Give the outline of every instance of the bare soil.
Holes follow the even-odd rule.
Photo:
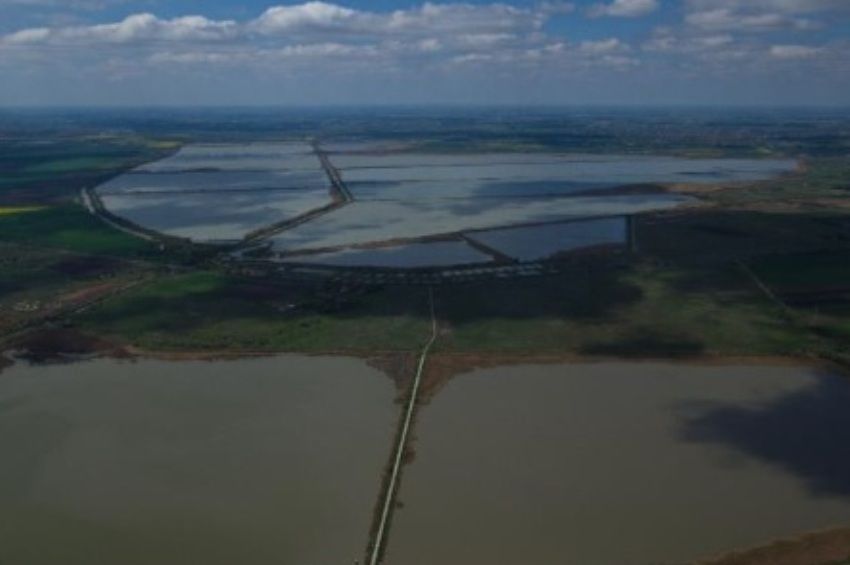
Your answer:
[[[831,565],[844,562],[850,558],[850,528],[839,528],[830,530],[808,533],[795,537],[775,541],[767,545],[750,549],[737,551],[705,560],[697,561],[692,565]]]
[[[18,357],[37,363],[44,363],[64,361],[70,357],[87,356],[103,356],[121,358],[131,357],[130,353],[120,345],[102,338],[81,332],[77,330],[65,328],[52,328],[34,331],[22,336],[11,343],[11,348],[18,352]]]

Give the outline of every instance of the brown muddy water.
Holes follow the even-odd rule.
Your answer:
[[[266,359],[207,362],[184,362],[96,360],[67,365],[31,366],[20,363],[0,373],[0,563],[12,565],[83,565],[350,564],[363,555],[382,470],[389,454],[397,413],[392,380],[354,359],[286,356]]]
[[[386,557],[388,565],[634,565],[679,563],[813,529],[850,523],[850,383],[838,377],[801,367],[735,367],[607,363],[553,366],[520,366],[481,370],[453,379],[418,415],[414,462],[405,469],[400,495],[401,508],[394,516]]]

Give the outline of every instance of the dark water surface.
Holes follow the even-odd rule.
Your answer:
[[[419,414],[415,461],[406,469],[400,495],[403,508],[395,514],[386,561],[392,565],[513,565],[536,564],[621,565],[679,563],[813,529],[850,523],[850,382],[800,367],[707,367],[678,365],[605,363],[584,365],[520,366],[478,371],[455,379]]]
[[[382,469],[389,453],[396,413],[393,382],[361,361],[342,358],[286,356],[266,359],[221,362],[94,361],[68,365],[31,367],[21,363],[0,373],[0,563],[14,565],[351,564],[363,554]]]
[[[301,262],[337,266],[360,266],[394,268],[411,268],[437,266],[448,266],[464,264],[486,263],[492,261],[491,257],[479,252],[464,242],[447,241],[369,249],[352,249],[331,253],[309,255],[299,258]]]

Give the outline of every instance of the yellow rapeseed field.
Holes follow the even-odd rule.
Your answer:
[[[44,206],[14,206],[6,207],[0,206],[0,216],[4,216],[37,211],[41,210],[45,208]]]

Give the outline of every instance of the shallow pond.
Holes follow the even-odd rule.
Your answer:
[[[795,170],[796,161],[773,159],[692,159],[658,156],[600,155],[533,153],[432,154],[428,153],[334,152],[329,157],[354,196],[354,203],[315,217],[272,238],[272,247],[281,252],[334,248],[528,224],[605,216],[618,216],[672,208],[694,199],[662,192],[618,193],[603,190],[634,184],[755,181]],[[185,146],[173,156],[142,166],[99,187],[104,205],[114,213],[148,229],[200,241],[240,239],[249,232],[317,210],[331,202],[329,180],[310,144],[301,142],[243,144],[197,144]],[[533,232],[514,232],[511,236],[491,235],[523,257],[545,257],[562,248],[531,248],[543,239]],[[332,258],[353,266],[374,264],[353,262],[358,258],[370,261],[387,259],[388,254],[345,254]],[[411,266],[427,266],[419,259],[425,255],[404,251],[404,257],[417,257]],[[336,149],[362,150],[370,144],[341,144]],[[434,266],[448,264],[433,253]],[[564,249],[582,246],[569,244]]]
[[[321,189],[328,190],[329,183],[323,170],[291,172],[270,171],[224,171],[202,172],[148,173],[131,173],[120,176],[98,187],[98,194],[130,194],[173,193],[178,196],[182,193],[244,191],[285,190],[310,190]]]
[[[310,145],[302,142],[281,142],[275,143],[226,144],[192,144],[184,146],[176,153],[170,157],[141,166],[136,170],[146,172],[169,172],[211,168],[223,170],[283,170],[318,169],[320,164]]]
[[[465,243],[449,241],[414,244],[392,247],[369,249],[348,249],[337,252],[302,256],[293,259],[299,262],[336,266],[354,266],[396,268],[411,268],[437,266],[449,266],[492,262],[493,258],[478,251]]]
[[[352,563],[363,555],[382,470],[389,453],[397,412],[392,381],[357,359],[284,356],[257,360],[202,362],[120,361],[102,360],[55,366],[14,365],[0,375],[0,564],[62,565],[311,564]]]
[[[275,248],[281,251],[351,245],[405,238],[454,233],[472,229],[483,229],[534,222],[547,222],[588,217],[621,215],[673,208],[691,200],[684,196],[664,194],[644,195],[526,199],[435,200],[356,202],[350,205],[281,233],[271,238]]]
[[[497,565],[572,563],[590,565],[679,563],[813,529],[850,524],[850,382],[800,367],[735,367],[605,363],[580,365],[520,366],[477,371],[454,379],[418,415],[414,461],[406,468],[400,492],[402,507],[393,518],[386,563],[409,565]]]
[[[100,197],[109,211],[138,225],[163,233],[196,241],[237,240],[254,230],[287,219],[291,219],[331,203],[328,190],[320,188],[311,190],[286,190],[215,192],[193,192],[169,194],[160,193],[105,194]]]
[[[532,261],[544,259],[557,253],[604,245],[623,245],[627,240],[627,220],[621,217],[596,220],[587,220],[530,227],[478,232],[468,235],[473,239],[497,250],[512,258],[522,261]]]
[[[411,154],[335,155],[331,158],[335,166],[341,169],[345,181],[464,181],[468,180],[557,182],[564,181],[601,184],[611,186],[646,183],[736,182],[758,180],[793,171],[797,165],[792,159],[694,159],[659,156],[506,153],[497,154],[442,155],[438,154]]]

